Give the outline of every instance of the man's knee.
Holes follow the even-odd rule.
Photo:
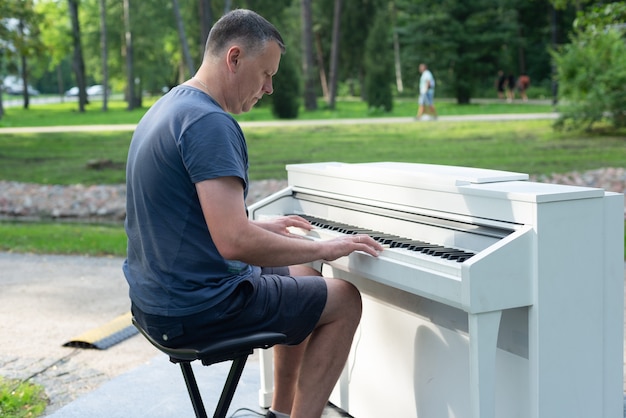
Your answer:
[[[360,292],[352,283],[339,279],[327,279],[328,296],[327,297],[327,304],[331,308],[341,312],[341,316],[347,315],[359,321],[362,313],[362,301]]]

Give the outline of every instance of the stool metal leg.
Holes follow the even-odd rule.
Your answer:
[[[203,403],[197,384],[190,362],[179,362],[183,374],[190,398],[197,418],[208,418]]]
[[[248,354],[234,359],[232,364],[230,370],[214,415],[214,418],[225,418],[244,368],[248,357]]]

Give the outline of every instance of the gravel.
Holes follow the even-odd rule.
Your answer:
[[[0,217],[4,219],[23,219],[90,220],[121,222],[125,215],[125,185],[99,185],[87,186],[78,184],[69,186],[49,185],[0,181]],[[544,176],[531,176],[532,181],[601,188],[611,191],[622,193],[626,190],[626,168],[614,168],[610,167],[583,172],[574,172]],[[265,180],[251,182],[247,203],[251,204],[285,187],[287,182],[283,180]]]

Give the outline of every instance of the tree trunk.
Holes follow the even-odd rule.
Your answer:
[[[341,26],[340,26],[342,2],[341,0],[335,0],[334,5],[334,11],[332,41],[331,49],[330,76],[330,85],[329,100],[328,104],[330,109],[335,109],[336,96],[339,72],[339,58],[340,38]]]
[[[82,50],[80,27],[78,15],[78,0],[68,0],[69,5],[69,9],[72,26],[73,50],[74,50],[73,59],[73,66],[77,85],[79,89],[79,112],[85,112],[85,106],[87,102],[85,72],[85,68]]]
[[[28,81],[28,66],[26,56],[22,53],[20,53],[21,65],[22,80],[23,94],[23,108],[28,110],[29,106],[29,102]]]
[[[0,120],[3,118],[4,114],[4,108],[2,96],[3,96],[2,91],[4,78],[4,74],[0,73]],[[4,67],[4,52],[1,48],[0,51],[0,68],[3,69]]]
[[[20,65],[22,84],[23,108],[28,110],[29,106],[29,95],[27,85],[28,87],[28,76],[27,78],[28,70],[27,63],[25,55],[19,47],[18,49],[19,51]],[[20,39],[25,40],[24,29],[24,23],[22,19],[19,19],[18,24],[18,31]]]
[[[212,7],[211,0],[199,0],[199,5],[200,11],[199,15],[201,20],[200,23],[201,31],[200,35],[201,37],[200,41],[202,46],[204,50],[209,33],[213,23]]]
[[[329,98],[329,91],[325,69],[323,54],[322,44],[320,35],[316,32],[315,36],[316,40],[317,59],[318,63],[320,82],[324,99],[328,102]]]
[[[400,47],[399,43],[399,39],[396,25],[397,17],[397,10],[396,6],[395,1],[392,1],[392,27],[393,33],[394,53],[395,71],[397,90],[399,93],[403,93],[403,83],[401,69]]]
[[[102,73],[103,93],[103,101],[102,110],[106,112],[108,109],[108,62],[107,43],[106,20],[106,0],[100,0],[100,24],[101,46]]]
[[[182,19],[179,6],[178,0],[172,0],[173,10],[176,22],[183,55],[183,58],[187,68],[187,73],[182,77],[185,79],[190,78],[195,72],[195,70],[190,53]]]
[[[317,101],[315,89],[314,68],[313,41],[312,16],[311,6],[312,0],[301,0],[302,37],[302,45],[303,49],[302,64],[304,79],[304,102],[306,111],[312,111],[317,109]]]
[[[130,0],[123,0],[124,16],[125,45],[126,61],[127,85],[127,110],[134,110],[136,102],[135,88],[133,55],[132,36],[130,18]]]

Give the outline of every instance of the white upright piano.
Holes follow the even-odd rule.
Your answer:
[[[345,368],[330,400],[356,418],[385,417],[408,418],[623,418],[623,206],[623,195],[598,189],[529,182],[526,174],[463,167],[388,162],[355,164],[327,163],[288,165],[288,187],[248,208],[251,219],[288,214],[302,214],[317,226],[308,238],[323,239],[345,233],[370,233],[388,246],[377,259],[359,252],[323,265],[324,274],[353,282],[363,294],[363,317]],[[261,353],[261,406],[269,406],[273,386],[271,351]]]

